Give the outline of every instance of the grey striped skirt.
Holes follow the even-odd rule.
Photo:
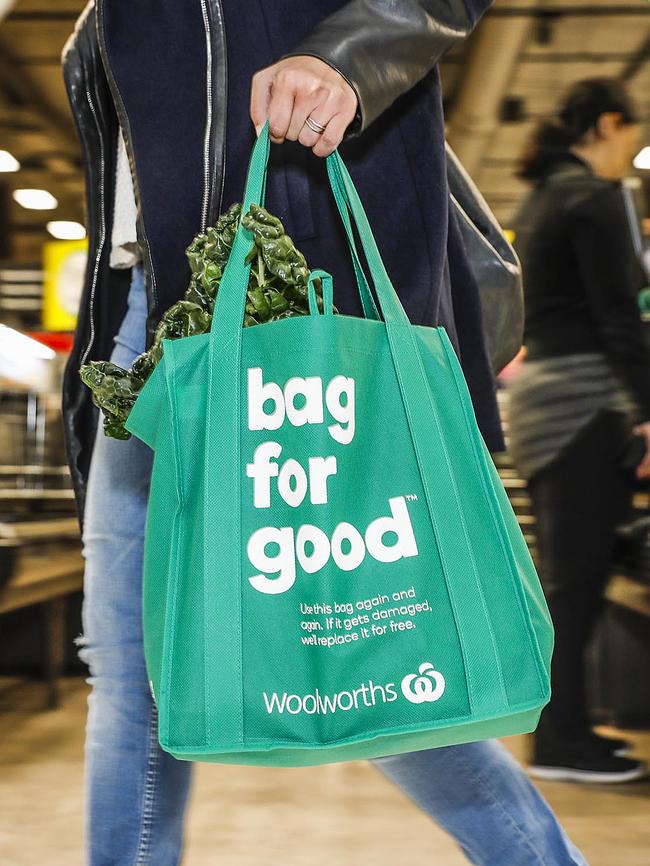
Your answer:
[[[626,414],[632,424],[635,404],[616,376],[604,355],[593,353],[566,355],[534,361],[524,361],[521,369],[508,388],[508,448],[517,471],[526,480],[556,459],[577,434],[600,410],[608,409]]]

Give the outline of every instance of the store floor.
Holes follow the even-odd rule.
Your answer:
[[[185,866],[431,866],[461,866],[466,863],[449,838],[421,814],[368,765],[355,763],[295,771],[203,765],[197,767],[190,814]],[[87,686],[81,677],[64,680],[62,708],[52,711],[39,710],[42,687],[0,680],[0,862],[5,866],[80,866],[82,755]],[[650,866],[650,782],[621,787],[592,788],[553,784],[541,786],[575,841],[583,848],[592,866]],[[640,753],[650,760],[650,735],[633,736]],[[521,754],[523,741],[515,739],[508,744]]]

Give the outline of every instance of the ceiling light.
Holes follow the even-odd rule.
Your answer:
[[[639,152],[634,159],[633,163],[635,168],[640,169],[650,169],[650,146],[644,146]]]
[[[0,323],[0,344],[2,347],[2,354],[6,353],[7,357],[15,362],[24,357],[35,359],[49,360],[54,358],[56,354],[54,350],[16,330]]]
[[[0,324],[0,381],[4,386],[8,383],[13,386],[17,386],[22,390],[26,389],[43,393],[52,391],[53,377],[52,360],[57,356],[54,350],[10,327]]]
[[[75,221],[57,220],[47,222],[47,230],[54,238],[62,240],[79,240],[85,238],[86,234],[85,227],[80,223]]]
[[[27,209],[42,210],[50,210],[55,209],[58,205],[57,199],[47,191],[42,189],[18,189],[13,192],[13,198],[18,204]]]
[[[0,172],[17,172],[20,168],[20,163],[14,158],[12,154],[5,150],[0,150]]]

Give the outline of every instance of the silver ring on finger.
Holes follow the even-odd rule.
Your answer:
[[[316,121],[310,116],[308,116],[305,123],[312,131],[320,135],[326,130],[326,126],[320,124]]]

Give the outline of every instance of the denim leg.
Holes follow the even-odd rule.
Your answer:
[[[178,866],[181,854],[184,817],[193,765],[172,758],[158,746],[156,709],[149,691],[143,649],[141,610],[144,524],[152,456],[150,449],[134,437],[125,442],[105,437],[100,423],[90,468],[83,540],[85,564],[83,609],[79,656],[89,666],[91,691],[88,701],[85,754],[86,803],[84,829],[87,866]],[[129,297],[129,308],[115,342],[112,361],[126,369],[144,348],[146,305],[141,271],[135,270]]]
[[[470,861],[478,866],[586,866],[585,859],[567,837],[547,803],[503,745],[496,741],[486,741],[377,759],[372,763],[417,805],[454,837]]]

